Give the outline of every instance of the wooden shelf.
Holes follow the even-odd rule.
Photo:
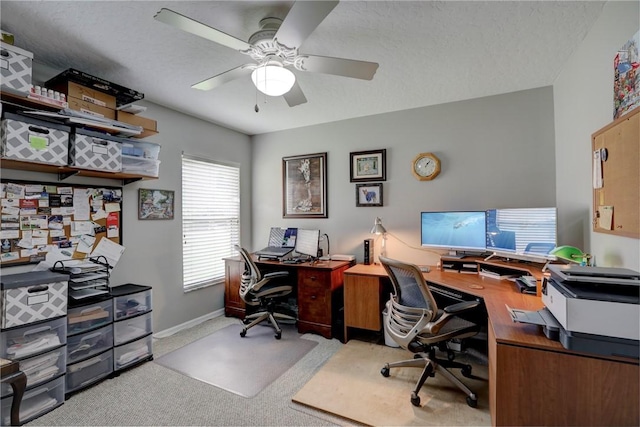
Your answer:
[[[142,180],[149,180],[158,179],[158,177],[119,172],[107,172],[83,169],[66,166],[59,166],[7,159],[0,159],[0,168],[54,174],[58,174],[58,180],[62,181],[72,176],[76,176],[101,178],[121,180],[125,185],[134,182]]]

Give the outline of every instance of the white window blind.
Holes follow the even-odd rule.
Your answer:
[[[224,282],[225,271],[223,258],[235,255],[234,245],[240,243],[240,197],[239,166],[221,163],[182,155],[182,217],[183,239],[183,286],[185,291]]]

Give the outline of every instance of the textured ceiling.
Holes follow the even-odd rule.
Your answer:
[[[191,89],[192,84],[251,61],[244,54],[153,20],[153,16],[164,6],[246,41],[257,30],[260,19],[269,16],[285,17],[293,2],[253,1],[37,1],[2,1],[0,5],[1,29],[15,34],[15,44],[34,53],[34,60],[58,70],[74,68],[144,93],[147,100],[250,135],[551,85],[561,69],[601,13],[604,2],[526,1],[342,1],[300,46],[301,53],[378,62],[380,66],[372,81],[296,71],[296,77],[309,102],[290,108],[283,98],[257,96],[249,75],[207,92]],[[261,109],[257,114],[254,110],[256,100]]]

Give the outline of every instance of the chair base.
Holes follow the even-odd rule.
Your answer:
[[[289,320],[294,322],[298,319],[292,316],[280,313],[276,313],[272,311],[263,311],[247,315],[243,321],[245,325],[240,333],[241,338],[242,337],[246,336],[247,331],[254,326],[266,320],[270,323],[269,324],[276,330],[275,337],[277,339],[281,339],[282,331],[278,323],[277,319],[288,321]],[[250,323],[246,324],[247,320]]]
[[[425,353],[416,353],[414,359],[388,363],[387,362],[381,370],[381,374],[385,377],[389,377],[391,368],[402,367],[419,367],[424,369],[414,389],[411,394],[411,403],[415,406],[420,406],[420,398],[418,394],[428,377],[433,376],[438,372],[456,386],[467,395],[466,401],[469,406],[474,408],[477,407],[477,396],[469,388],[450,372],[446,368],[456,368],[461,369],[462,376],[471,377],[471,365],[461,363],[450,360],[439,359],[435,357],[432,350],[429,354]]]

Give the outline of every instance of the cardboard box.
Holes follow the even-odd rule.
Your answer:
[[[63,81],[61,82],[56,82],[54,85],[46,87],[65,94],[69,98],[75,98],[84,102],[91,103],[97,106],[110,109],[115,110],[116,106],[116,100],[115,96],[82,85],[71,81]]]
[[[141,134],[132,136],[135,138],[142,138],[153,135],[157,134],[157,121],[152,119],[129,113],[121,111],[117,111],[117,120],[119,121],[137,126],[141,126],[144,130]]]
[[[115,120],[116,116],[116,110],[98,105],[91,102],[86,101],[73,97],[67,98],[68,105],[70,109],[82,112],[91,114],[95,114],[101,117],[108,119]]]
[[[69,165],[85,169],[112,172],[120,172],[122,169],[122,145],[120,141],[115,138],[111,138],[104,134],[78,128],[72,138],[69,149]]]
[[[29,94],[32,82],[32,66],[33,54],[25,50],[19,48],[15,46],[0,42],[0,84],[3,90],[13,90]]]
[[[1,153],[3,158],[47,164],[62,166],[66,166],[68,161],[68,150],[70,127],[9,113],[5,113],[1,125]]]

